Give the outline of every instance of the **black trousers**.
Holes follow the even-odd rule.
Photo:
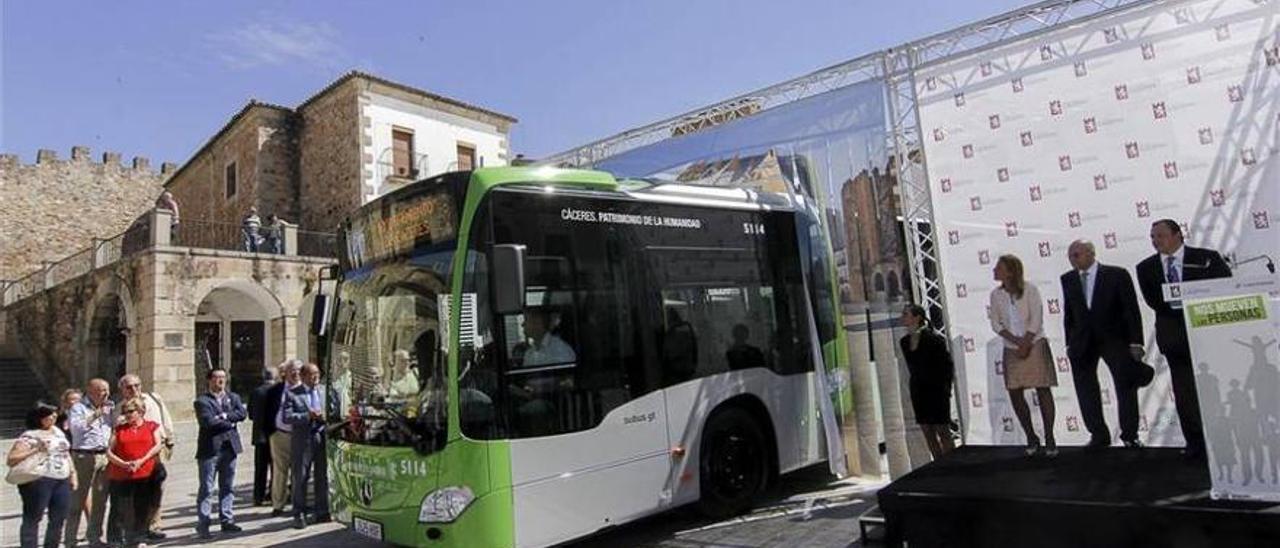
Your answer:
[[[272,462],[270,445],[264,441],[264,443],[254,445],[254,470],[253,503],[256,505],[264,501],[270,501],[270,475],[272,467]]]
[[[1156,324],[1158,345],[1169,366],[1176,407],[1187,448],[1195,451],[1204,452],[1205,446],[1201,415],[1193,365],[1185,325],[1180,318],[1170,318],[1158,316]]]
[[[1127,344],[1121,341],[1111,341],[1104,345],[1090,344],[1080,355],[1070,355],[1073,378],[1083,421],[1092,438],[1110,440],[1110,431],[1104,418],[1097,368],[1099,358],[1105,361],[1112,377],[1120,425],[1120,440],[1137,441],[1139,417],[1136,376],[1137,370]]]
[[[42,477],[34,481],[17,486],[22,502],[22,519],[19,531],[20,547],[25,548],[35,548],[38,544],[38,528],[43,517],[47,514],[48,519],[43,546],[50,548],[55,548],[60,545],[64,522],[67,516],[71,497],[70,482],[66,479],[55,479]]]
[[[118,525],[121,530],[121,540],[126,543],[137,542],[148,532],[149,527],[150,511],[155,495],[156,482],[148,478],[143,480],[125,481],[112,481],[109,488],[110,496],[110,502],[113,512],[119,519]]]

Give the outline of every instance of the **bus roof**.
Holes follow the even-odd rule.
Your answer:
[[[599,190],[617,190],[618,182],[611,174],[601,171],[559,168],[544,166],[540,167],[507,167],[481,168],[472,172],[471,181],[481,186],[481,190],[487,191],[494,186],[511,183],[525,183],[566,184]]]

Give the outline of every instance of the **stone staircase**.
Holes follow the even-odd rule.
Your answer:
[[[49,403],[56,405],[56,396],[49,392],[31,370],[25,360],[12,358],[0,358],[0,391],[3,395],[0,399],[0,439],[7,439],[15,436],[23,430],[23,424],[26,414],[33,406],[36,401],[42,399]]]

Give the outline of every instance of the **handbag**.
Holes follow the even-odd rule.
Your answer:
[[[5,481],[13,485],[23,485],[34,481],[43,477],[48,466],[49,456],[47,451],[41,451],[30,455],[11,468],[6,475]]]

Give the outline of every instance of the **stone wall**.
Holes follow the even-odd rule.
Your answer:
[[[274,213],[292,222],[297,220],[296,159],[292,112],[274,107],[251,103],[185,165],[166,185],[178,201],[182,220],[190,228],[197,229],[196,222],[238,225],[251,206],[257,207],[262,218]],[[227,196],[227,170],[234,163],[236,173],[235,195]]]
[[[91,245],[92,237],[106,238],[124,231],[134,219],[152,207],[166,177],[174,171],[173,164],[165,164],[159,173],[152,171],[148,158],[134,157],[130,166],[121,166],[119,153],[109,152],[103,154],[101,162],[94,162],[87,147],[73,147],[70,159],[60,160],[52,150],[41,150],[34,164],[23,164],[15,154],[0,154],[0,279],[17,279],[41,268],[44,261],[55,262]]]
[[[301,229],[333,233],[341,219],[362,205],[361,190],[361,166],[373,159],[362,159],[360,135],[361,122],[358,99],[358,80],[353,78],[297,109],[301,116],[299,145],[300,151],[300,200],[305,204],[301,219]]]

